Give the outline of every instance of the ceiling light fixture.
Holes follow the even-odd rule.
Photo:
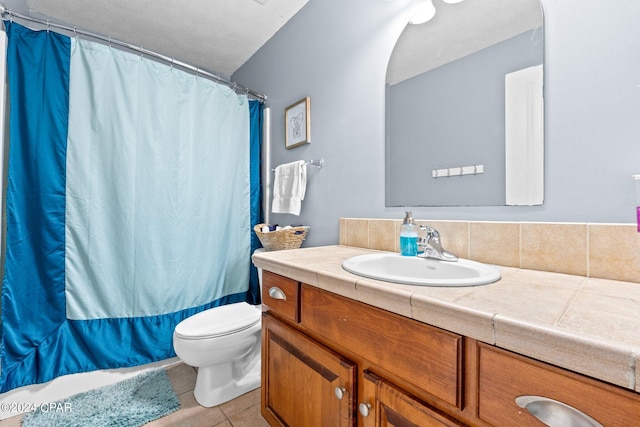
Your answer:
[[[414,13],[409,22],[411,24],[421,24],[426,22],[430,20],[435,16],[436,10],[433,5],[432,0],[420,0],[415,7]]]
[[[446,3],[450,4],[454,4],[462,2],[464,0],[442,0]]]

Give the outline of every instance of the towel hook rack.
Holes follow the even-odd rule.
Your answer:
[[[437,169],[432,169],[432,178],[453,177],[457,177],[467,175],[478,175],[484,173],[484,165],[480,164],[481,165],[475,164],[472,166],[460,166],[453,168],[449,167]]]

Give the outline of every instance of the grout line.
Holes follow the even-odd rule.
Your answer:
[[[498,313],[494,313],[491,318],[492,339],[493,342],[490,344],[495,345],[496,345],[497,340],[496,336],[497,336],[495,324],[495,320]]]
[[[586,277],[591,277],[591,273],[590,268],[591,270],[590,261],[590,228],[589,224],[586,224],[586,264],[585,262],[586,268]]]
[[[521,222],[519,225],[519,246],[518,244],[519,257],[518,268],[522,269],[523,267],[523,226]]]
[[[560,315],[554,322],[554,326],[560,326],[561,323],[566,316],[571,307],[573,303],[581,293],[585,286],[587,280],[583,280],[564,306]]]
[[[467,258],[470,259],[471,259],[472,250],[471,247],[472,246],[471,239],[471,221],[468,221],[467,224]]]
[[[371,248],[371,241],[370,232],[371,234],[370,220],[368,219],[366,220],[366,224],[367,234],[366,232],[367,237],[366,248],[372,249]]]
[[[637,382],[638,376],[636,359],[636,355],[635,351],[632,350],[630,367],[631,369],[632,374],[632,378],[630,380],[631,386],[630,388],[637,391]]]

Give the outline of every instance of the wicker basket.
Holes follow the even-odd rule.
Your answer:
[[[265,232],[260,231],[266,224],[257,224],[254,228],[254,230],[264,248],[268,251],[274,251],[288,249],[299,249],[306,236],[310,227],[306,226],[299,226],[275,231]]]

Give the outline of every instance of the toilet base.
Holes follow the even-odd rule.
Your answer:
[[[194,396],[199,405],[205,407],[212,407],[222,404],[250,391],[257,389],[261,384],[261,367],[259,362],[251,369],[241,378],[237,380],[233,378],[231,365],[227,369],[221,370],[219,366],[207,367],[199,367],[194,390]],[[221,372],[227,372],[228,374],[221,375]]]

